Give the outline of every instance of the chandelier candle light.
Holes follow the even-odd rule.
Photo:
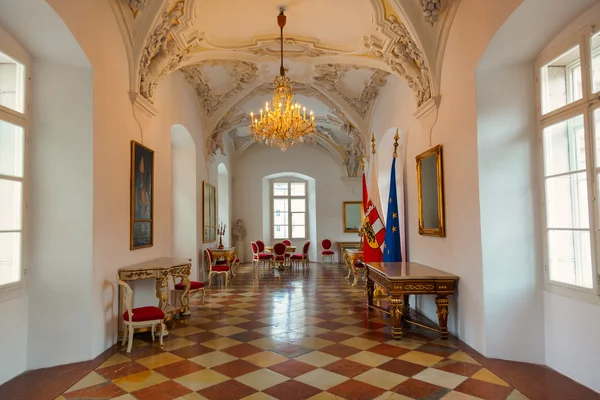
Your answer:
[[[219,236],[219,244],[217,247],[217,249],[223,249],[224,247],[222,240],[222,237],[225,233],[226,228],[226,224],[223,224],[223,222],[220,222],[218,227],[217,229],[217,233]]]
[[[250,131],[255,141],[271,146],[280,147],[282,151],[291,146],[305,142],[307,137],[312,138],[316,134],[316,129],[313,112],[309,112],[308,119],[306,113],[306,108],[294,101],[290,79],[285,76],[285,69],[283,65],[283,28],[286,23],[285,9],[281,7],[277,19],[280,30],[281,56],[280,75],[276,77],[273,84],[275,88],[271,105],[267,100],[264,110],[260,109],[260,117],[251,112],[251,124]]]

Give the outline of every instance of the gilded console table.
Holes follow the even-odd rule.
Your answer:
[[[171,320],[175,314],[184,312],[190,306],[187,303],[189,299],[188,294],[190,286],[189,277],[191,273],[191,259],[183,258],[158,258],[119,269],[118,274],[120,280],[127,281],[131,281],[149,279],[156,279],[156,296],[159,301],[158,307],[162,309],[165,313],[165,321]],[[175,283],[175,278],[181,278],[181,282],[186,285],[185,289],[180,295],[181,306],[177,307],[169,305],[168,300],[168,280],[171,276]],[[124,303],[123,299],[124,293],[121,293],[121,288],[119,285],[119,336],[123,335],[123,325],[121,316],[124,312],[123,307]],[[136,329],[136,332],[141,332],[147,328]]]
[[[392,333],[394,338],[399,340],[402,336],[402,315],[406,313],[404,300],[407,295],[432,294],[438,295],[435,299],[439,325],[439,329],[432,328],[412,321],[407,322],[441,333],[441,339],[448,339],[447,323],[449,302],[447,296],[454,293],[456,288],[459,277],[436,269],[412,262],[396,262],[392,263],[367,263],[366,267],[368,306],[369,311],[374,308],[391,315]],[[375,282],[389,292],[389,311],[373,304]]]
[[[221,259],[225,260],[230,267],[231,272],[233,276],[237,276],[236,275],[233,269],[233,262],[237,258],[236,251],[236,247],[230,247],[228,248],[219,249],[217,248],[211,248],[209,249],[215,258],[212,262],[216,263],[217,260]],[[208,269],[208,265],[204,264],[206,265],[205,272],[205,276],[207,279],[209,271]]]
[[[349,281],[351,274],[354,274],[354,283],[350,286],[354,287],[357,285],[358,279],[358,271],[355,267],[355,262],[362,262],[364,258],[364,254],[362,250],[354,249],[348,249],[348,248],[344,250],[344,259],[345,263],[348,268],[349,272],[345,279]]]
[[[338,248],[338,254],[340,255],[340,259],[343,260],[344,254],[346,249],[350,249],[361,250],[361,243],[360,241],[352,242],[343,242],[339,241],[337,242]]]

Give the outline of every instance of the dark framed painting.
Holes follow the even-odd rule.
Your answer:
[[[203,181],[203,243],[212,242],[216,241],[217,218],[216,205],[216,190],[214,186],[207,181]]]
[[[153,184],[154,170],[154,151],[132,140],[131,145],[131,190],[130,195],[131,199],[130,208],[131,216],[130,220],[131,224],[130,231],[130,249],[133,250],[153,246],[153,222],[154,200]]]

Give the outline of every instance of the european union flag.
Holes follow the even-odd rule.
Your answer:
[[[390,190],[388,204],[388,209],[386,225],[385,245],[383,251],[383,262],[401,262],[402,260],[400,235],[397,196],[395,165],[396,159],[394,156],[392,163],[390,181]]]

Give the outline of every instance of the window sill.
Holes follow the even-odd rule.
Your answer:
[[[545,289],[550,292],[556,294],[560,296],[587,303],[596,305],[600,305],[600,296],[591,289],[579,288],[575,286],[563,285],[558,283],[550,282],[546,282]]]
[[[0,286],[0,303],[21,297],[25,296],[26,292],[25,291],[25,286],[23,282],[19,282],[10,284]]]

